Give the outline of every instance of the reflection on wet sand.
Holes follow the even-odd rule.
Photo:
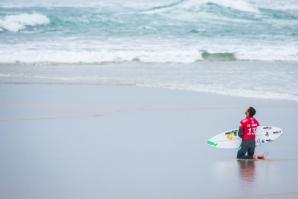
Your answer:
[[[252,191],[252,185],[254,184],[255,180],[256,169],[255,168],[255,160],[238,160],[238,172],[239,176],[240,186],[243,192],[247,193]]]

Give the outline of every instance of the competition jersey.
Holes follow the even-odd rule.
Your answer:
[[[259,127],[259,122],[253,117],[247,116],[246,118],[240,121],[240,125],[239,128],[243,129],[242,139],[245,140],[250,140],[255,139],[255,132],[258,125]]]

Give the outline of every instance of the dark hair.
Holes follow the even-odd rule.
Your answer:
[[[249,116],[253,117],[256,113],[256,111],[253,107],[249,107],[248,110]]]

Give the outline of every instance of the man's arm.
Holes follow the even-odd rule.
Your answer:
[[[243,129],[241,128],[240,127],[238,131],[238,135],[241,139],[243,134]]]

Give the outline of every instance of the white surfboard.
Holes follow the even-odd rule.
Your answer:
[[[239,148],[240,145],[242,140],[243,139],[238,136],[238,131],[239,130],[235,129],[233,130],[227,131],[217,135],[208,140],[207,143],[208,145],[219,148],[223,148],[230,149]],[[255,133],[256,137],[255,139],[256,141],[256,146],[257,146],[271,142],[276,139],[282,135],[282,129],[278,128],[279,127],[265,126],[258,126]]]

